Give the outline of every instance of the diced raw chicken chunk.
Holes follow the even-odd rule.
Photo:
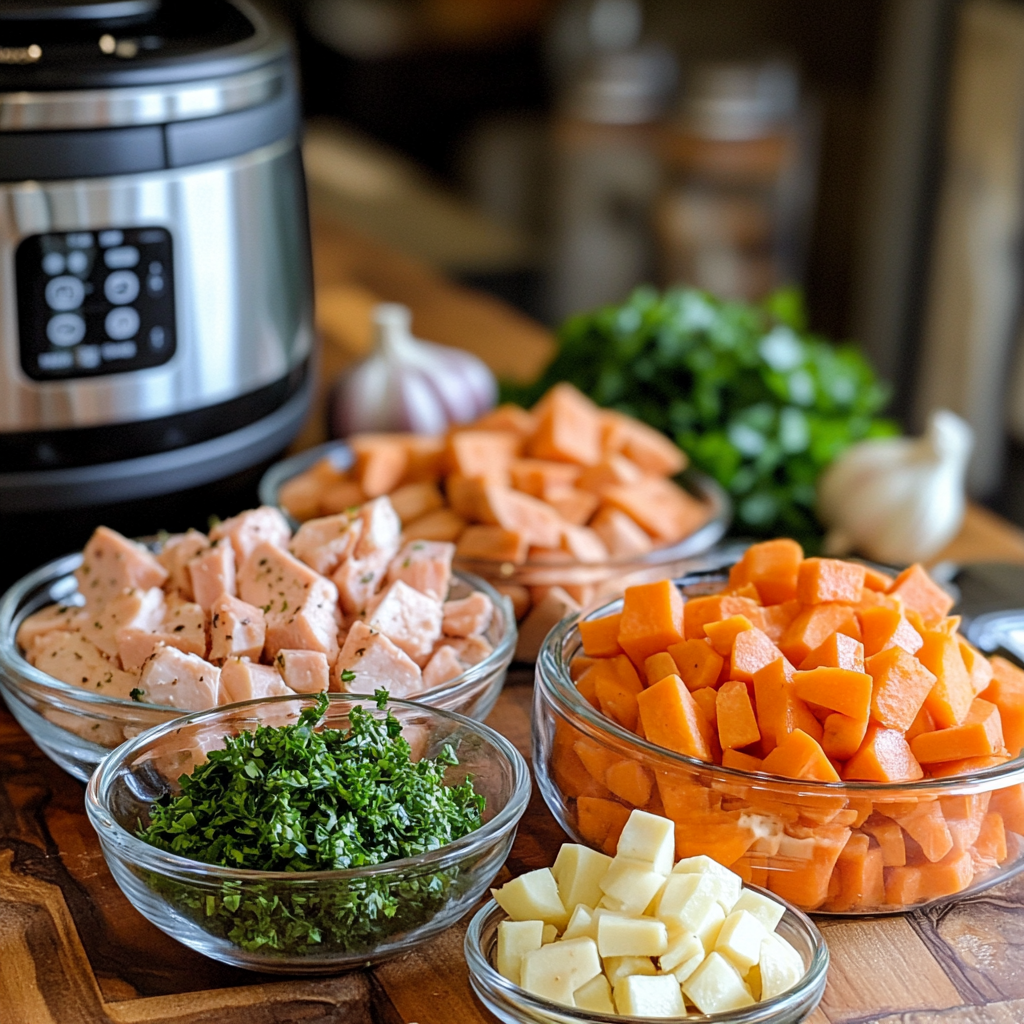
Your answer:
[[[341,608],[347,615],[360,615],[364,612],[384,580],[392,556],[385,551],[368,554],[365,558],[350,558],[340,565],[331,578],[338,590]]]
[[[166,609],[164,592],[157,586],[146,590],[130,589],[109,600],[88,617],[82,630],[83,634],[111,659],[118,654],[120,633],[125,630],[155,631],[164,619]]]
[[[19,626],[16,635],[16,642],[23,652],[30,651],[36,639],[51,632],[79,630],[89,619],[89,613],[84,609],[70,605],[53,604],[45,607],[25,618]]]
[[[50,633],[37,637],[31,652],[31,661],[38,669],[63,682],[96,692],[106,696],[122,699],[129,699],[133,688],[137,686],[137,676],[123,671],[80,633],[56,630]]]
[[[210,660],[215,663],[222,662],[231,657],[240,657],[258,661],[265,643],[266,623],[262,610],[236,597],[223,594],[212,604],[210,623]]]
[[[298,693],[319,693],[329,689],[329,677],[330,667],[326,656],[319,652],[304,650],[280,650],[276,656],[274,662],[275,668],[279,671],[287,686]]]
[[[226,541],[215,545],[204,551],[188,563],[188,567],[195,602],[208,613],[216,600],[223,595],[236,595],[236,564],[234,550]]]
[[[230,658],[220,669],[220,703],[225,704],[266,697],[294,695],[294,691],[287,686],[276,669],[237,658]]]
[[[273,658],[279,649],[301,649],[318,650],[332,660],[338,650],[337,637],[338,628],[337,613],[338,592],[334,584],[287,552],[268,543],[262,543],[252,550],[238,574],[239,597],[264,611],[267,627],[265,647],[268,657]]]
[[[441,646],[427,663],[423,670],[423,684],[427,690],[443,684],[459,676],[466,670],[459,660],[455,651],[451,646]]]
[[[391,584],[369,616],[368,623],[370,628],[383,634],[418,663],[429,657],[442,629],[442,607],[439,600],[416,590],[400,579]]]
[[[184,710],[195,711],[211,708],[218,703],[220,670],[197,655],[188,654],[171,647],[161,646],[152,654],[143,667],[137,686],[141,692],[141,699],[150,703],[163,704]]]
[[[219,524],[209,531],[210,541],[216,541],[225,538],[229,539],[235,553],[237,565],[241,566],[256,547],[264,543],[286,550],[292,533],[283,515],[278,509],[268,506],[262,506],[256,509],[246,511]]]
[[[117,653],[122,666],[126,671],[139,672],[146,661],[160,645],[172,647],[185,653],[205,657],[207,650],[207,641],[204,612],[198,604],[173,598],[168,601],[163,620],[152,629],[129,627],[120,629],[117,634]]]
[[[480,635],[485,632],[493,616],[494,606],[487,594],[477,591],[465,598],[447,601],[443,606],[443,615],[442,630],[445,635],[455,637],[468,637]]]
[[[83,562],[75,572],[79,588],[90,608],[95,608],[128,588],[135,587],[143,590],[164,585],[168,575],[167,571],[148,550],[111,529],[101,526],[94,531],[83,552]]]
[[[415,589],[442,602],[446,597],[450,587],[452,559],[455,553],[455,544],[422,540],[413,540],[405,543],[388,567],[388,582],[402,580]]]
[[[390,501],[385,495],[364,504],[358,513],[363,526],[354,550],[355,559],[363,559],[372,554],[387,552],[387,560],[391,559],[397,551],[401,533],[401,522]]]
[[[294,555],[321,575],[329,576],[343,560],[351,555],[363,528],[362,519],[345,513],[311,520],[303,523],[292,539],[290,549]]]
[[[444,637],[440,642],[440,646],[447,646],[453,649],[461,663],[468,667],[478,664],[492,653],[493,648],[487,640],[481,637],[453,638]]]
[[[379,688],[387,689],[392,697],[406,697],[419,692],[423,686],[420,668],[408,655],[383,635],[374,631],[362,621],[355,621],[331,671],[331,690],[372,694]]]
[[[184,598],[190,601],[194,599],[190,574],[188,570],[188,563],[211,545],[206,535],[195,529],[190,529],[186,533],[173,535],[164,540],[156,557],[169,574],[164,588],[170,592],[177,592]]]

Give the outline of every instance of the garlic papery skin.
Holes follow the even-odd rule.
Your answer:
[[[965,476],[973,444],[973,432],[966,422],[947,409],[932,413],[925,434],[919,438],[870,439],[851,446],[825,471],[818,483],[818,516],[829,530],[824,545],[826,555],[843,555],[854,551],[879,562],[899,565],[925,560],[939,552],[958,533],[966,509]]]
[[[411,334],[411,312],[403,304],[383,303],[376,306],[373,313],[375,344],[372,354],[341,377],[335,389],[331,418],[334,435],[341,437],[356,433],[397,431],[424,434],[442,434],[452,425],[471,422],[493,407],[497,398],[497,385],[493,373],[479,358],[468,352],[419,340]]]

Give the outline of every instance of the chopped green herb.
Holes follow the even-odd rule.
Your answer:
[[[145,695],[145,691],[142,689],[137,687],[130,690],[130,699],[137,702],[141,702]]]
[[[356,677],[355,671],[350,669],[343,669],[340,676],[342,682],[348,683],[354,681]]]
[[[225,749],[210,751],[208,761],[180,779],[181,793],[164,797],[151,807],[149,824],[139,827],[138,837],[159,848],[205,863],[248,869],[299,872],[363,867],[412,856],[441,847],[481,827],[484,802],[469,779],[456,786],[444,784],[445,771],[459,761],[448,744],[434,757],[413,761],[399,721],[389,711],[383,718],[358,705],[350,709],[348,730],[315,728],[330,704],[323,693],[315,706],[302,712],[296,725],[263,727],[226,738]],[[388,937],[429,920],[461,892],[458,866],[389,876],[374,876],[305,888],[268,881],[225,883],[216,895],[186,884],[151,878],[185,913],[245,950],[293,954],[314,950],[369,951]],[[387,692],[377,691],[378,710],[386,706]]]

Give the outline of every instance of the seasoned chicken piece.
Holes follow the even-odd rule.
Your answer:
[[[358,559],[363,559],[372,554],[387,552],[387,560],[391,559],[398,550],[401,532],[401,522],[390,501],[385,495],[366,503],[359,509],[359,518],[363,526],[354,549],[354,556]]]
[[[438,648],[423,669],[423,681],[425,689],[430,689],[443,684],[461,675],[465,670],[465,666],[460,662],[454,649],[450,646],[445,645]]]
[[[238,598],[223,593],[212,605],[210,623],[210,660],[216,664],[232,657],[248,658],[258,662],[265,643],[266,623],[262,610]]]
[[[221,687],[220,695],[222,704],[237,702],[265,697],[294,695],[294,691],[287,686],[276,669],[237,658],[230,658],[221,669],[220,681]]]
[[[466,638],[453,638],[443,637],[438,647],[447,646],[453,649],[461,663],[466,667],[470,667],[481,662],[492,653],[493,647],[485,638],[475,636]]]
[[[215,541],[227,538],[234,550],[237,565],[241,566],[256,547],[265,543],[281,549],[286,549],[292,534],[284,515],[278,509],[268,506],[262,506],[256,509],[246,511],[219,524],[209,531],[210,540]]]
[[[340,563],[352,554],[363,528],[363,522],[357,515],[341,514],[310,520],[302,524],[291,541],[290,549],[293,554],[321,575],[329,576],[336,570]]]
[[[30,659],[36,668],[63,682],[111,697],[129,700],[132,691],[138,684],[136,675],[123,671],[90,641],[80,633],[56,630],[50,633],[37,637],[33,646]]]
[[[29,652],[36,639],[46,634],[56,631],[65,631],[80,630],[90,617],[88,611],[82,608],[70,605],[53,604],[45,607],[25,618],[18,627],[16,641],[22,651]]]
[[[452,560],[455,553],[455,545],[450,543],[419,540],[406,542],[388,567],[388,582],[402,580],[415,589],[442,601],[447,597],[451,578]]]
[[[187,563],[195,602],[208,613],[216,600],[223,595],[235,596],[236,592],[236,563],[234,550],[228,541],[214,544]]]
[[[355,621],[331,671],[331,690],[372,694],[379,688],[386,688],[391,696],[400,698],[415,694],[423,688],[420,669],[408,655],[383,635],[374,631],[362,621]]]
[[[267,656],[272,659],[280,649],[297,649],[318,650],[332,660],[337,652],[338,615],[337,611],[338,593],[334,584],[287,552],[268,543],[260,543],[251,553],[243,564],[238,576],[239,597],[264,611],[267,626],[265,648]]]
[[[287,686],[299,693],[318,693],[328,690],[330,667],[326,656],[320,652],[305,650],[280,650],[274,660],[274,667],[279,671]]]
[[[160,646],[152,654],[143,667],[137,686],[141,692],[140,699],[152,703],[168,705],[182,710],[195,711],[211,708],[218,703],[220,670],[195,654],[188,654],[171,647]]]
[[[206,535],[193,528],[182,534],[172,535],[163,541],[157,559],[170,574],[164,588],[169,592],[176,592],[184,599],[190,601],[194,600],[191,577],[187,567],[190,561],[209,547],[210,542]]]
[[[462,599],[446,601],[443,606],[443,615],[442,630],[445,635],[455,637],[471,637],[483,634],[490,624],[494,611],[493,603],[487,595],[477,591]]]
[[[440,601],[414,589],[399,579],[391,585],[369,612],[367,623],[371,629],[383,634],[419,664],[432,654],[435,642],[441,636],[442,608]]]
[[[112,598],[87,618],[82,628],[83,635],[92,642],[109,658],[117,657],[122,631],[135,630],[143,632],[153,632],[159,627],[165,616],[166,608],[164,592],[158,586],[145,590],[131,588]]]
[[[90,609],[95,609],[128,588],[148,589],[162,586],[168,577],[167,571],[148,550],[107,527],[101,526],[94,531],[83,552],[83,562],[75,572],[79,588]]]
[[[384,581],[391,558],[385,551],[379,551],[361,559],[351,557],[342,562],[330,577],[338,591],[341,608],[348,615],[359,615],[363,614]]]

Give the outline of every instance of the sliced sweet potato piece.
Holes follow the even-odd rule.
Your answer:
[[[753,681],[758,722],[764,751],[768,753],[793,731],[799,728],[817,740],[822,736],[821,726],[802,700],[795,693],[790,676],[793,668],[780,656],[776,661],[756,672]]]
[[[850,828],[825,824],[806,838],[784,837],[778,853],[769,860],[768,887],[777,895],[808,911],[821,907],[827,899],[836,863],[849,838]]]
[[[635,663],[642,666],[646,657],[681,641],[683,621],[683,599],[678,589],[671,580],[660,580],[655,582],[626,588],[625,592],[618,640],[620,645]]]
[[[845,780],[884,782],[914,781],[923,777],[923,772],[900,730],[883,728],[875,722],[870,722],[862,746],[845,764],[843,774]]]
[[[999,754],[1003,749],[1003,733],[999,709],[996,705],[980,698],[975,698],[963,722],[958,726],[922,733],[911,740],[911,748],[919,763],[926,764]]]
[[[877,847],[872,847],[868,835],[852,833],[837,861],[835,872],[839,880],[839,892],[827,905],[832,912],[847,912],[856,908],[868,908],[881,906],[885,901],[882,851]]]
[[[348,443],[354,455],[355,460],[352,472],[367,497],[371,499],[387,494],[396,489],[405,477],[408,466],[408,452],[403,434],[362,434],[349,438]]]
[[[867,719],[858,719],[837,712],[829,715],[824,720],[821,744],[827,756],[833,760],[844,761],[853,756],[862,744],[868,725]]]
[[[637,699],[640,716],[648,741],[671,750],[707,761],[711,759],[711,750],[707,738],[709,727],[706,717],[696,703],[679,676],[669,676],[639,693]]]
[[[932,863],[938,862],[953,849],[953,840],[938,800],[918,801],[906,809],[890,806],[889,814],[920,847],[923,854]]]
[[[654,781],[652,773],[636,761],[631,759],[620,759],[608,768],[605,775],[605,783],[613,794],[634,807],[645,807],[650,801],[654,786]]]
[[[581,678],[593,677],[595,693],[603,713],[627,729],[635,730],[637,721],[637,695],[643,690],[643,685],[633,665],[626,656],[620,655],[614,658],[600,659]]]
[[[796,695],[806,702],[864,721],[868,719],[872,693],[872,677],[867,673],[838,668],[820,667],[805,671],[797,671],[792,678]]]
[[[772,663],[781,656],[781,652],[761,629],[753,628],[737,635],[731,651],[729,666],[730,678],[752,683],[755,675],[759,670]]]
[[[958,635],[957,639],[964,662],[971,680],[972,690],[975,696],[980,696],[985,689],[990,685],[994,672],[991,662],[975,647],[962,637]]]
[[[591,657],[612,657],[624,653],[618,642],[618,635],[622,618],[622,612],[612,614],[592,619],[582,619],[578,625],[584,652]]]
[[[865,667],[873,680],[873,690],[871,700],[871,715],[884,727],[906,731],[911,729],[936,681],[935,676],[913,656],[900,647],[894,646],[880,651],[866,660]]]
[[[820,667],[829,667],[861,672],[865,670],[864,666],[865,646],[858,641],[841,633],[834,633],[809,654],[798,667],[802,671]]]
[[[581,473],[579,467],[569,463],[535,459],[512,459],[507,466],[512,485],[515,489],[547,501],[552,493],[572,488]]]
[[[999,864],[1006,860],[1008,852],[1005,827],[1001,815],[995,812],[989,812],[984,816],[974,848],[980,858]]]
[[[415,540],[425,540],[445,542],[452,542],[458,540],[467,525],[466,521],[449,508],[442,508],[426,514],[406,525],[403,530],[403,537],[406,541]]]
[[[779,646],[785,656],[795,665],[802,662],[833,633],[838,632],[857,640],[861,640],[860,626],[854,611],[849,605],[838,603],[823,603],[806,608],[795,617],[784,633]]]
[[[991,658],[992,679],[981,695],[983,699],[996,705],[1000,710],[1005,745],[1011,756],[1016,757],[1024,747],[1024,672],[1005,658],[998,656]]]
[[[461,558],[490,560],[520,564],[527,559],[528,543],[525,537],[520,533],[491,525],[472,525],[466,527],[457,541],[457,553]]]
[[[796,729],[781,740],[777,746],[762,760],[762,771],[795,779],[805,779],[826,782],[840,782],[839,776],[816,740],[800,729]]]
[[[860,826],[877,840],[880,848],[884,867],[906,866],[906,849],[903,830],[895,821],[880,815],[873,815]]]
[[[766,606],[762,610],[763,623],[761,627],[774,643],[779,644],[786,630],[802,610],[802,605],[794,599],[780,604]]]
[[[990,804],[990,810],[1000,814],[1007,829],[1020,835],[1024,835],[1024,784],[1016,784],[993,792]]]
[[[618,509],[608,506],[602,506],[590,521],[590,526],[601,538],[613,559],[623,559],[635,557],[646,553],[652,549],[653,543],[650,537],[630,516]]]
[[[535,458],[570,463],[586,466],[596,464],[602,458],[600,410],[591,400],[570,384],[561,382],[549,390],[533,412],[538,418],[538,426],[528,444],[528,453]]]
[[[833,602],[857,603],[860,599],[865,577],[865,566],[840,559],[818,558],[806,558],[799,565],[796,598],[807,606]]]
[[[762,771],[762,759],[753,755],[735,749],[723,748],[722,759],[722,765],[725,767],[749,772]]]
[[[894,578],[882,571],[866,565],[865,572],[864,587],[877,592],[887,592],[894,582]]]
[[[938,727],[947,728],[961,724],[968,714],[973,696],[971,681],[956,639],[941,632],[925,632],[923,645],[917,654],[918,660],[936,677],[936,681],[928,695],[925,702]]]
[[[705,635],[705,626],[710,623],[717,622],[735,615],[742,615],[760,629],[763,620],[761,606],[748,598],[718,594],[707,596],[690,598],[685,604],[684,613],[684,625],[685,639],[703,639]]]
[[[581,526],[588,523],[599,504],[599,499],[590,493],[574,488],[566,488],[551,491],[543,498],[558,514],[568,524]],[[598,534],[607,549],[607,544],[604,537]]]
[[[678,670],[674,660],[665,650],[649,656],[644,663],[644,676],[648,685],[655,683],[669,675],[678,675]]]
[[[630,814],[630,809],[615,801],[606,799],[581,796],[577,801],[577,822],[581,834],[588,843],[610,855],[614,855],[622,831]]]
[[[869,657],[887,648],[896,646],[913,655],[922,647],[923,639],[899,610],[881,606],[860,609],[858,616],[861,626],[865,655]]]
[[[713,687],[717,682],[725,662],[723,657],[716,652],[709,641],[705,639],[689,639],[669,646],[667,650],[675,662],[679,674],[689,690],[694,691],[704,687]]]
[[[729,581],[731,586],[753,583],[765,605],[774,605],[796,599],[798,574],[803,557],[803,552],[799,544],[793,540],[782,538],[752,545],[730,571]]]
[[[931,578],[921,565],[915,564],[900,573],[889,589],[889,594],[900,597],[907,608],[912,609],[920,614],[926,625],[932,625],[938,622],[949,612],[955,601],[940,587]]]
[[[723,684],[717,691],[716,704],[716,716],[719,739],[722,749],[737,749],[749,746],[760,741],[760,733],[746,682],[731,681]]]
[[[648,473],[663,476],[675,476],[687,466],[687,457],[672,441],[659,431],[638,420],[613,410],[602,410],[600,414],[602,448],[611,453],[621,452]]]
[[[448,471],[469,478],[480,478],[504,485],[508,483],[511,462],[518,454],[523,444],[521,436],[513,433],[476,429],[463,429],[448,434],[445,455]]]
[[[705,634],[714,649],[724,658],[729,656],[733,648],[734,641],[739,633],[753,629],[753,624],[744,615],[735,615],[716,622],[708,623],[705,627]]]
[[[708,519],[708,508],[702,503],[672,481],[661,477],[645,477],[635,484],[606,487],[602,496],[605,503],[626,513],[659,543],[672,544],[696,531]]]

